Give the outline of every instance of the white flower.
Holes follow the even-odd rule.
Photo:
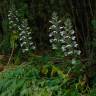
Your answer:
[[[61,20],[59,20],[58,23],[61,23]]]
[[[37,48],[34,46],[32,46],[32,49],[35,50]]]
[[[30,32],[26,33],[29,35],[32,33]]]
[[[20,36],[22,36],[21,32],[19,35]]]
[[[26,49],[22,49],[23,54],[24,53],[29,50],[27,47]]]
[[[14,21],[9,21],[9,24],[12,24],[13,22]]]
[[[62,37],[64,35],[65,31],[61,31],[60,34]]]
[[[15,12],[18,13],[17,9]]]
[[[76,59],[74,57],[72,60],[72,64],[76,64]]]
[[[65,43],[64,39],[62,39],[58,40],[62,43]]]
[[[11,20],[10,16],[8,19]]]
[[[66,48],[63,46],[61,47],[62,51],[66,51]]]
[[[27,38],[30,40],[33,38],[31,37]]]
[[[8,17],[10,17],[10,14],[8,14]]]
[[[63,27],[60,27],[60,29],[63,29]]]
[[[55,18],[57,17],[52,17],[53,20],[57,19]]]
[[[54,22],[50,21],[48,22],[52,23]]]
[[[24,39],[27,37],[23,36],[20,38]]]
[[[57,41],[56,37],[55,39],[54,37],[53,41]]]
[[[23,31],[22,30],[21,34],[25,34],[27,32]]]
[[[50,32],[49,37],[52,37],[54,35],[51,33]]]
[[[30,45],[33,45],[33,42],[31,42]]]
[[[27,27],[27,30],[31,29],[29,28],[31,27]]]
[[[64,55],[67,56],[68,56],[67,52],[64,52]]]
[[[49,30],[53,29],[51,28],[53,27],[49,27]]]
[[[23,44],[22,42],[20,46],[22,47],[25,43],[26,45],[26,42],[23,42]]]
[[[21,44],[26,44],[28,42],[24,42]]]
[[[16,18],[17,21],[20,19]]]
[[[26,48],[25,51],[28,51],[30,49]]]
[[[73,41],[74,46],[76,44],[78,43],[75,41]]]
[[[11,10],[9,10],[8,13],[11,13]]]
[[[20,46],[22,47],[24,45],[23,42]]]
[[[81,53],[81,51],[79,49],[77,52],[77,55],[80,55]]]
[[[74,36],[72,36],[72,40],[75,40],[77,38]]]
[[[71,47],[73,46],[71,45],[66,45],[66,48]]]
[[[57,46],[54,44],[52,44],[52,49],[57,49]]]
[[[73,29],[71,33],[73,36],[75,33],[75,31]]]
[[[74,48],[75,46],[77,49],[78,45],[79,44],[74,44]]]
[[[53,41],[53,39],[48,40],[50,41],[51,44]]]
[[[65,40],[67,38],[72,38],[69,36],[65,36]]]
[[[71,52],[68,52],[68,56],[69,55],[73,54],[73,51],[69,51]]]
[[[53,33],[57,33],[57,31],[53,31]]]
[[[53,25],[50,27],[55,28],[56,28],[56,25]]]
[[[24,38],[20,38],[20,41],[24,40],[22,39]]]
[[[21,32],[22,29],[19,27],[18,28]]]

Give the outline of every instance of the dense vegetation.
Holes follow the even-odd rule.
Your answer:
[[[96,1],[94,0],[39,0],[1,0],[0,3],[0,96],[96,96],[96,84],[95,86],[96,78],[96,51],[95,53],[96,47],[96,6],[95,8]]]

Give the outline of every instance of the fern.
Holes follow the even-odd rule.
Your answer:
[[[70,81],[70,78],[69,79],[68,74],[62,73],[64,72],[60,70],[60,69],[55,66],[51,65],[50,66],[48,65],[44,65],[43,70],[35,66],[29,65],[22,65],[24,66],[19,66],[13,70],[9,70],[0,74],[0,96],[76,96],[73,94],[77,94],[75,95],[79,96],[77,90],[78,89],[76,89],[74,84],[70,84],[70,82],[71,82],[75,82],[73,81],[74,80]],[[39,75],[42,73],[39,72],[43,72],[42,75],[45,71],[46,73],[43,78]],[[50,72],[50,77],[47,77],[47,75],[49,72],[49,66],[52,70]],[[71,85],[70,89],[68,89],[68,86]],[[55,77],[54,74],[57,73],[57,74]],[[74,87],[74,91],[73,93],[73,89]]]

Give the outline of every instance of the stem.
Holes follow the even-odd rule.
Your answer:
[[[12,58],[14,52],[14,48],[12,48],[11,54],[8,61],[7,66],[9,64]]]

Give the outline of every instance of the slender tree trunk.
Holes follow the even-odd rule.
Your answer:
[[[2,16],[0,14],[0,43],[3,39],[3,34],[4,36],[3,32],[2,23],[3,19],[2,21]]]
[[[87,46],[88,42],[92,39],[91,34],[92,33],[91,26],[91,20],[93,16],[92,7],[91,9],[91,4],[90,0],[69,0],[70,6],[71,4],[72,14],[74,19],[74,23],[76,24],[74,24],[76,29],[78,38],[78,42],[80,43],[80,47],[84,54],[86,54],[86,50],[88,50],[87,47],[84,46]]]

